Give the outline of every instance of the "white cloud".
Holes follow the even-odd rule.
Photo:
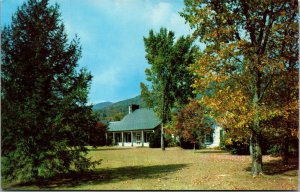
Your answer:
[[[93,82],[101,87],[102,86],[107,86],[107,84],[108,82],[110,86],[114,87],[119,86],[121,82],[120,81],[118,77],[120,76],[122,70],[119,68],[107,68],[109,69],[105,70],[98,74],[94,75],[93,80]]]
[[[177,34],[184,35],[191,34],[192,32],[188,25],[188,24],[185,23],[185,19],[183,18],[178,14],[173,13],[171,17],[170,18],[170,22],[168,22],[168,25],[170,29],[174,30]]]
[[[169,3],[161,2],[157,5],[154,5],[149,11],[148,13],[145,13],[150,16],[152,24],[155,26],[160,26],[166,24],[166,23],[168,20],[168,16],[172,13],[171,6]]]
[[[122,23],[135,22],[149,27],[149,29],[159,30],[160,27],[165,27],[171,30],[175,31],[176,36],[188,34],[189,28],[185,21],[178,13],[174,5],[170,3],[165,1],[143,0],[91,0],[92,4],[101,11],[103,11],[108,14],[118,19]]]

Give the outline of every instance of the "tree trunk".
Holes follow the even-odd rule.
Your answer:
[[[161,129],[161,149],[164,150],[165,150],[164,141],[164,135],[163,124],[162,122]]]
[[[262,166],[262,153],[260,141],[260,135],[254,132],[253,132],[251,137],[250,148],[250,152],[252,159],[252,168],[251,170],[252,174],[254,177],[258,175],[263,173]]]
[[[253,177],[257,176],[258,174],[262,174],[262,159],[261,140],[260,120],[259,112],[258,107],[259,109],[258,98],[258,93],[256,92],[253,99],[253,108],[255,111],[255,115],[253,121],[253,126],[251,138],[250,143],[250,151],[252,159],[252,173]]]
[[[251,159],[253,155],[253,144],[252,139],[253,141],[252,136],[252,134],[250,138],[250,143],[249,148]]]
[[[164,124],[166,121],[166,83],[164,83],[163,98],[162,113],[162,117],[161,132],[161,148],[164,152],[165,149],[164,142],[164,129],[163,131]]]
[[[195,143],[194,141],[193,151],[195,154]]]

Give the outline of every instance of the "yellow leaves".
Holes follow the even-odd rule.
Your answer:
[[[237,40],[236,46],[237,44],[237,48],[244,48],[249,46],[249,42],[245,41],[247,40],[242,39],[238,41]]]
[[[234,144],[233,143],[232,139],[230,138],[228,138],[225,140],[225,144],[230,145]]]
[[[294,31],[298,31],[298,23],[293,23],[291,24],[290,25],[290,29],[292,29]]]
[[[284,26],[285,28],[284,24],[280,23],[276,23],[275,25],[274,23],[272,30],[275,31],[283,29]]]
[[[292,129],[291,132],[292,137],[293,136],[297,136],[298,139],[299,137],[299,130],[297,129]]]
[[[279,13],[282,17],[286,16],[286,11],[284,10],[280,11]]]

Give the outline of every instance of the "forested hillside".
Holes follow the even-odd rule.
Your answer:
[[[127,113],[128,115],[128,106],[132,104],[135,104],[140,105],[140,108],[145,107],[145,103],[142,100],[140,96],[140,95],[133,98],[129,99],[128,99],[111,104],[103,108],[99,109],[95,109],[96,106],[101,106],[102,103],[97,104],[93,107],[95,112],[101,121],[118,121],[122,119]]]
[[[113,104],[112,102],[103,102],[101,103],[100,103],[93,105],[93,110],[97,110],[102,109],[109,106]]]

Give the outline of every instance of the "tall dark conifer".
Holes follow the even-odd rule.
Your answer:
[[[68,41],[61,18],[58,5],[49,5],[48,0],[31,0],[23,4],[13,16],[11,26],[6,26],[2,31],[2,70],[1,75],[2,85],[1,89],[2,103],[2,159],[2,175],[9,179],[18,179],[28,180],[51,176],[56,173],[66,172],[71,169],[80,170],[87,168],[94,164],[84,156],[86,152],[85,144],[87,130],[96,125],[90,107],[86,105],[89,86],[92,76],[84,69],[77,69],[78,61],[81,55],[81,49],[78,38]]]

